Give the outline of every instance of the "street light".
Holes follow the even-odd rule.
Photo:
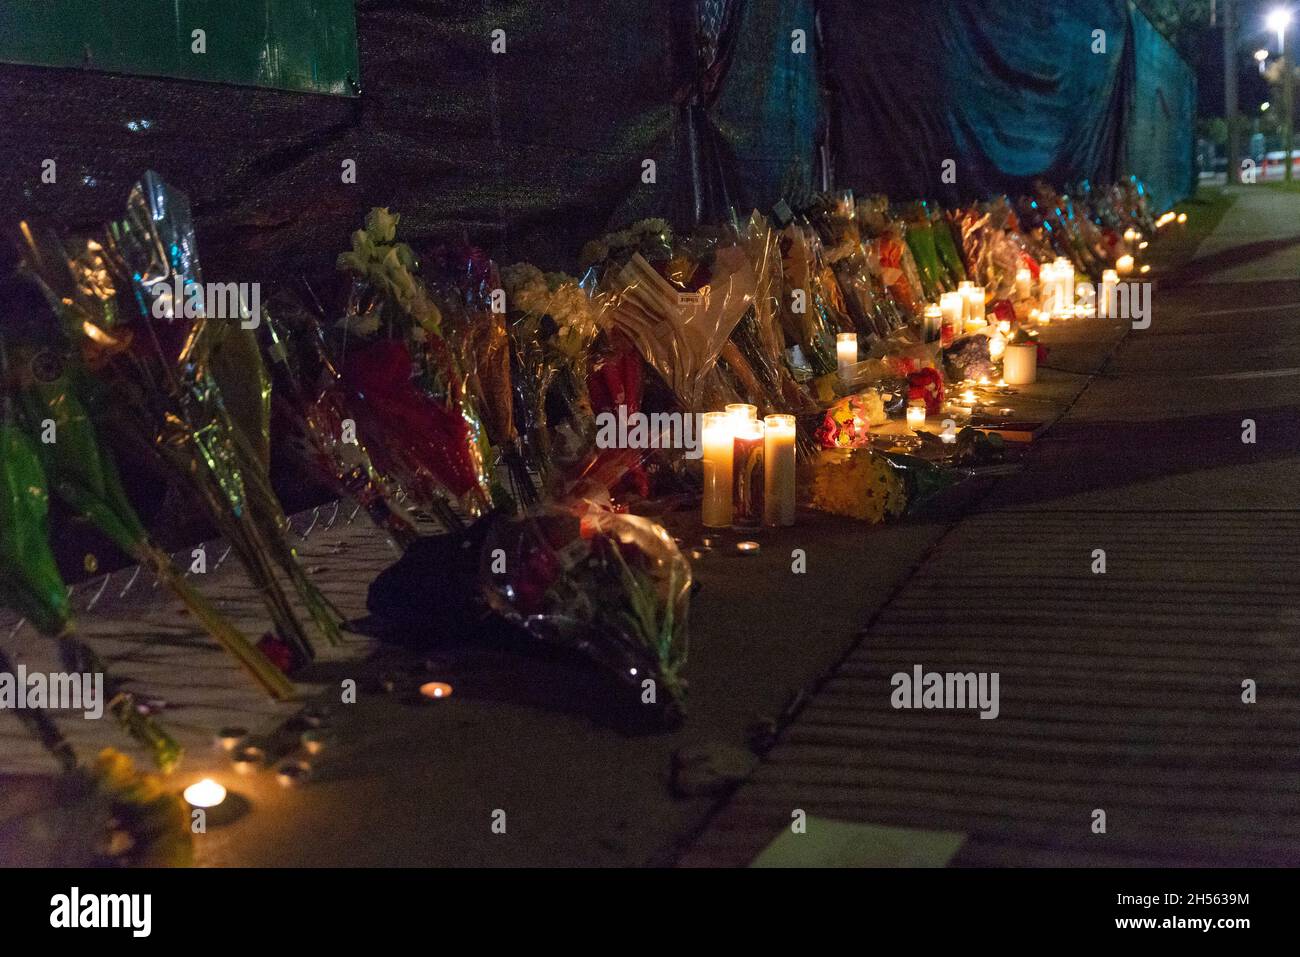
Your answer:
[[[1269,54],[1266,49],[1260,49],[1255,52],[1254,57],[1259,65],[1259,71],[1262,76],[1266,71],[1266,62]]]
[[[1268,13],[1265,21],[1267,28],[1277,34],[1279,53],[1279,65],[1283,73],[1283,142],[1285,161],[1284,171],[1285,181],[1290,182],[1293,178],[1293,122],[1294,100],[1294,69],[1286,56],[1285,39],[1286,31],[1292,20],[1292,12],[1286,8],[1277,8]]]

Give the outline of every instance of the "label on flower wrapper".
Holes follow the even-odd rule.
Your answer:
[[[706,304],[708,291],[708,287],[703,287],[699,292],[679,292],[677,295],[677,303],[678,307],[683,309],[692,308],[698,308]]]

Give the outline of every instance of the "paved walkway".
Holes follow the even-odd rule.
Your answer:
[[[975,513],[957,523],[863,633],[856,648],[815,695],[762,765],[681,859],[686,865],[744,865],[781,833],[787,848],[794,809],[821,818],[963,835],[954,865],[1300,864],[1300,466],[1300,196],[1247,188],[1187,269],[1155,292],[1153,325],[1130,334],[1068,414],[1036,447],[1027,470],[998,484]],[[972,711],[894,710],[890,676],[919,664],[927,671],[1000,673],[1000,715],[983,721]],[[1243,681],[1256,682],[1258,702],[1242,703]],[[883,840],[881,855],[863,852],[862,863],[897,856]],[[1106,573],[1093,573],[1094,549],[1105,550]],[[1256,442],[1242,443],[1244,419],[1255,421]],[[1106,833],[1093,833],[1097,809],[1106,811]]]

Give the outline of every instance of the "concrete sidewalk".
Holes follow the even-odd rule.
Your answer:
[[[1175,282],[1156,289],[1153,326],[1130,334],[1061,423],[1036,445],[1026,470],[999,483],[976,512],[958,523],[869,625],[851,654],[820,689],[758,770],[680,859],[687,865],[744,865],[790,826],[795,808],[815,817],[965,835],[952,863],[979,865],[1297,864],[1300,860],[1300,697],[1300,417],[1300,268],[1292,235],[1300,231],[1300,197],[1249,187]],[[891,676],[917,665],[937,672],[1000,672],[1000,715],[981,721],[974,711],[893,709]],[[1257,685],[1258,702],[1243,704],[1243,681]],[[1095,548],[1105,550],[1105,574],[1095,574]],[[1244,420],[1255,423],[1255,443],[1243,442]],[[1094,833],[1095,811],[1106,813],[1106,833]]]

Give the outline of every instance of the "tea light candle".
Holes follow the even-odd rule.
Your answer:
[[[1004,353],[1003,372],[1005,382],[1014,385],[1032,384],[1036,381],[1037,361],[1037,344],[1033,342],[1008,344]]]
[[[733,429],[734,415],[728,412],[704,413],[702,429],[703,459],[703,489],[702,522],[705,527],[718,528],[730,526],[732,518],[732,493]]]
[[[1016,277],[1016,293],[1018,299],[1029,299],[1031,294],[1032,272],[1026,267],[1022,267],[1017,270]]]
[[[280,766],[277,770],[277,779],[280,785],[286,788],[298,786],[306,782],[310,775],[311,766],[303,761],[291,761]]]
[[[419,689],[419,693],[425,698],[431,700],[438,700],[452,696],[453,688],[450,684],[435,681],[422,684]]]
[[[757,409],[754,405],[743,403],[733,403],[724,406],[725,413],[735,419],[744,420],[757,420]]]
[[[856,333],[839,333],[836,340],[837,350],[838,369],[841,375],[845,375],[848,367],[854,365],[858,362],[858,343]]]
[[[741,541],[736,544],[736,550],[738,554],[746,556],[756,555],[761,549],[760,543],[753,541]]]
[[[265,755],[264,751],[260,748],[252,746],[246,746],[235,751],[232,756],[232,762],[236,771],[241,774],[251,774],[262,765]]]
[[[308,754],[317,754],[323,749],[325,741],[325,732],[313,729],[305,731],[301,734],[300,739],[302,745]]]
[[[1123,237],[1125,242],[1131,245],[1140,240],[1141,235],[1137,230],[1130,228],[1124,232]]]
[[[920,431],[925,424],[926,420],[926,408],[924,399],[917,399],[909,401],[906,411],[906,419],[908,427],[915,431]]]
[[[183,789],[183,798],[193,808],[210,808],[218,806],[226,799],[227,789],[210,778],[205,778]]]
[[[794,415],[774,414],[764,418],[764,465],[765,473],[764,496],[764,516],[766,524],[772,526],[790,526],[794,524],[796,500],[795,491],[796,462],[795,449],[796,424]]]
[[[232,751],[246,740],[249,734],[247,729],[240,727],[227,727],[220,730],[216,737],[216,743],[222,749],[228,752]]]
[[[1116,262],[1116,270],[1119,275],[1126,275],[1133,272],[1135,265],[1135,261],[1133,256],[1126,254],[1119,257]]]
[[[753,528],[762,526],[764,511],[764,424],[758,421],[734,420],[733,455],[732,527]]]

